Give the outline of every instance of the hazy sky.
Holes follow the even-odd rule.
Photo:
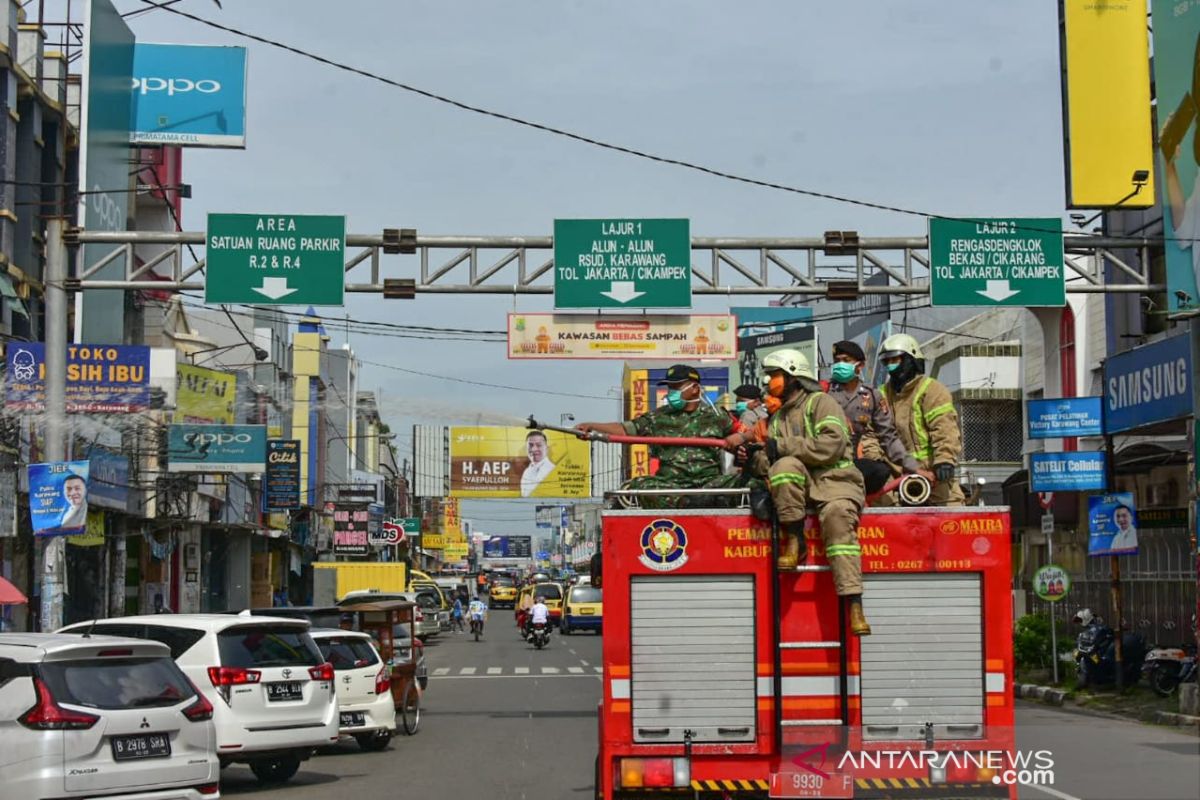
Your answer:
[[[962,215],[1060,215],[1064,205],[1056,4],[1042,0],[873,0],[867,3],[666,1],[436,2],[273,0],[184,0],[179,8],[457,99],[618,143],[780,183],[933,212]],[[554,217],[688,217],[697,236],[818,236],[826,229],[857,229],[863,236],[923,235],[923,219],[750,187],[624,156],[460,110],[211,29],[161,10],[129,20],[140,41],[240,44],[249,47],[248,149],[241,151],[188,150],[184,178],[195,187],[183,215],[186,229],[202,230],[207,212],[345,213],[351,233],[410,226],[425,234],[550,235]],[[365,361],[528,388],[525,392],[479,389],[366,364],[364,389],[378,389],[383,413],[407,447],[412,422],[472,423],[478,414],[612,419],[618,412],[616,399],[555,398],[540,393],[552,389],[604,398],[620,383],[620,362],[509,363],[502,344],[428,342],[352,335],[351,344]],[[423,295],[412,302],[349,294],[346,310],[353,318],[501,330],[508,310],[550,310],[549,298]],[[481,530],[527,532],[531,514],[512,502],[469,507]],[[414,277],[415,259],[388,258],[389,277]],[[698,311],[726,311],[729,302],[699,299]],[[122,12],[145,5],[135,0],[117,0]]]

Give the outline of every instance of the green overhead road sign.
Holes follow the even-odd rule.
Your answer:
[[[345,216],[240,214],[209,214],[207,227],[205,301],[210,304],[232,303],[274,305],[340,306],[344,304]]]
[[[932,306],[978,306],[1059,307],[1065,305],[1065,288],[1062,222],[1059,218],[996,218],[992,219],[930,219],[929,238],[931,301]]]
[[[688,219],[631,219],[577,220],[554,221],[555,308],[691,308],[691,252],[690,225]]]

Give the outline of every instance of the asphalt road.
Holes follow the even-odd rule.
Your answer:
[[[413,737],[398,736],[383,753],[363,753],[351,742],[322,753],[305,763],[293,781],[284,787],[261,788],[246,767],[234,766],[222,772],[222,790],[226,795],[265,800],[374,800],[393,797],[454,798],[478,797],[499,800],[562,800],[591,798],[596,744],[596,707],[601,695],[599,637],[591,634],[554,635],[549,649],[536,651],[517,638],[510,611],[494,611],[484,641],[476,643],[467,635],[441,634],[426,647],[431,676],[419,732]],[[1018,703],[1018,745],[1021,750],[1048,750],[1054,762],[1054,783],[1043,787],[1022,786],[1020,800],[1095,800],[1137,798],[1148,800],[1195,800],[1200,797],[1200,738],[1175,730]]]
[[[261,789],[247,767],[231,766],[222,772],[222,791],[224,795],[266,800],[374,800],[393,797],[464,798],[478,797],[499,800],[592,798],[597,731],[596,710],[601,696],[600,637],[594,634],[552,635],[550,647],[539,652],[518,638],[511,610],[493,611],[483,641],[476,643],[470,635],[444,633],[429,641],[425,652],[431,675],[418,733],[413,737],[398,736],[383,753],[361,753],[354,743],[342,744],[307,761],[289,785]]]

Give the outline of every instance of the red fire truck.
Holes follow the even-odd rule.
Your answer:
[[[677,793],[688,798],[1016,797],[1010,754],[1014,752],[1012,681],[1010,522],[1007,507],[867,509],[859,527],[865,588],[863,605],[874,633],[860,639],[849,634],[843,603],[838,602],[814,518],[809,520],[807,563],[795,572],[774,570],[775,539],[770,525],[739,511],[694,509],[676,511],[614,510],[604,512],[601,572],[605,606],[603,700],[600,707],[596,794],[605,800]]]

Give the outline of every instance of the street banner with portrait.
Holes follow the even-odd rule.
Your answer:
[[[1173,312],[1200,308],[1197,274],[1200,270],[1200,117],[1200,5],[1168,0],[1152,0],[1153,62],[1157,104],[1159,188],[1163,210],[1168,311]]]
[[[39,536],[78,535],[86,532],[88,513],[88,484],[90,468],[90,461],[71,461],[31,464],[27,466],[31,522],[34,534]]]
[[[590,443],[565,433],[533,430],[517,427],[452,427],[450,431],[451,497],[500,498],[536,497],[541,498],[587,498],[591,492]]]
[[[1089,537],[1088,556],[1136,555],[1138,551],[1138,520],[1133,494],[1126,492],[1092,496],[1088,498]]]

